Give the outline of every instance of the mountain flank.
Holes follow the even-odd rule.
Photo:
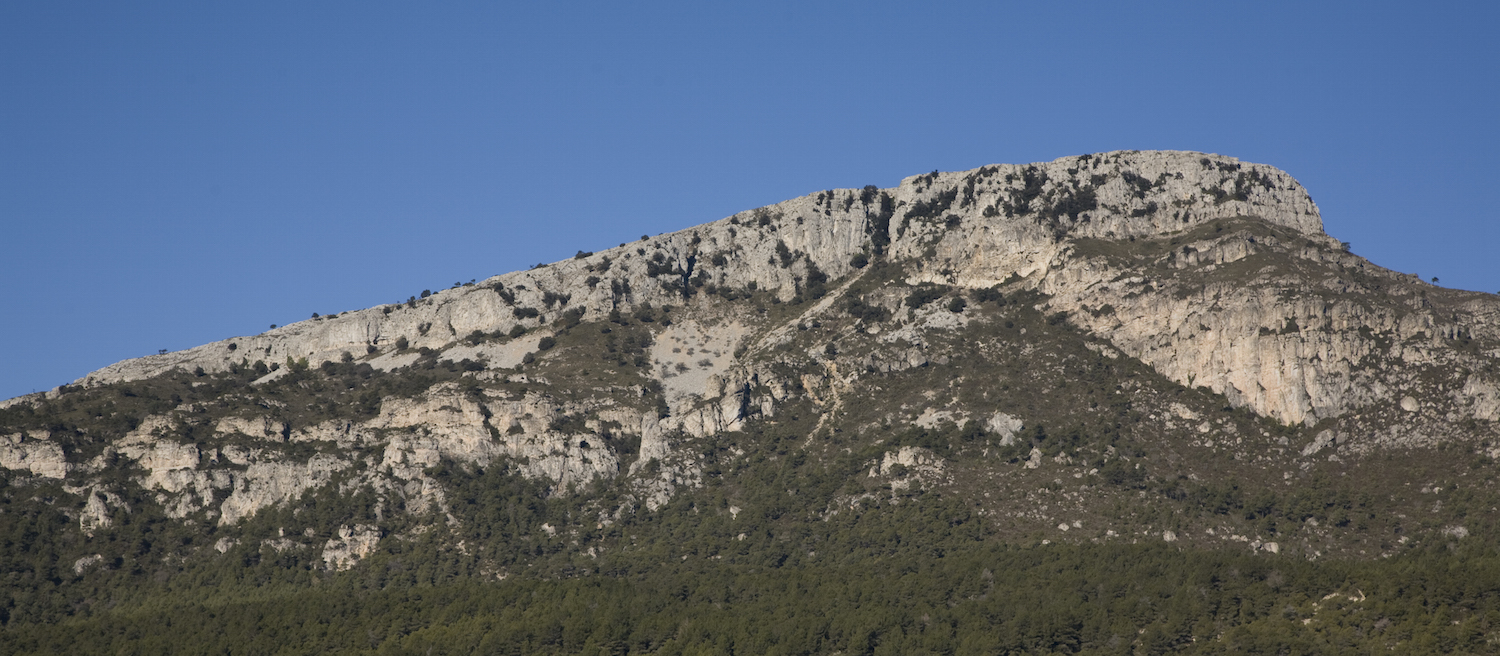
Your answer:
[[[1041,653],[1378,649],[1482,652],[1497,640],[1495,599],[1473,581],[1500,582],[1495,529],[1500,422],[1500,297],[1438,287],[1370,263],[1324,232],[1316,206],[1296,180],[1276,168],[1203,153],[1124,151],[905,178],[897,188],[832,189],[621,246],[392,303],[111,365],[55,390],[0,403],[5,635],[13,651],[149,645],[117,627],[250,608],[265,621],[238,625],[252,645],[263,630],[304,637],[300,616],[362,628],[370,634],[305,644],[395,651],[505,644],[527,653],[745,651],[879,653],[917,650]],[[459,620],[410,599],[416,589],[471,601]],[[521,594],[546,599],[529,619],[511,615]],[[417,619],[405,634],[377,628],[394,613]],[[259,605],[271,590],[305,613]],[[592,594],[611,601],[582,610],[571,600]]]

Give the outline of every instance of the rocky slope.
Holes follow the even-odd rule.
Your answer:
[[[823,519],[939,492],[966,498],[995,530],[1013,540],[1161,540],[1298,555],[1395,553],[1417,527],[1437,537],[1477,531],[1480,503],[1458,516],[1429,509],[1454,476],[1490,495],[1493,477],[1451,463],[1500,456],[1500,298],[1436,287],[1368,263],[1323,232],[1317,208],[1297,181],[1275,168],[1197,152],[1118,152],[907,178],[895,189],[829,190],[687,229],[417,298],[108,366],[53,392],[11,400],[0,412],[0,460],[18,504],[46,497],[83,539],[58,553],[79,575],[125,562],[103,538],[143,513],[209,537],[166,554],[128,555],[163,563],[247,553],[312,553],[326,570],[348,570],[386,546],[443,536],[445,548],[470,553],[473,506],[453,472],[504,471],[578,505],[565,521],[534,525],[526,537],[575,555],[632,549],[630,540],[586,537],[684,499],[734,520],[763,503],[752,474],[783,457],[847,475],[804,510]],[[1327,489],[1329,478],[1394,485],[1398,492],[1355,502],[1368,488]],[[496,577],[529,565],[476,555]],[[1421,452],[1405,470],[1390,470],[1388,456]],[[1257,489],[1279,510],[1248,509]]]

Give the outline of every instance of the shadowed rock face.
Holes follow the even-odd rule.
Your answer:
[[[1195,449],[1237,448],[1233,460],[1275,457],[1274,483],[1328,454],[1494,437],[1500,414],[1500,301],[1488,295],[1441,289],[1370,264],[1324,234],[1316,207],[1300,184],[1278,169],[1198,152],[1117,152],[906,178],[898,187],[825,191],[626,245],[436,293],[430,298],[356,311],[171,353],[119,362],[77,381],[85,391],[161,377],[235,381],[220,397],[156,407],[95,451],[63,449],[46,431],[10,432],[0,439],[0,466],[42,479],[67,479],[79,495],[81,530],[102,530],[125,501],[94,475],[124,466],[172,519],[201,518],[224,528],[317,490],[373,492],[377,515],[402,512],[454,519],[448,490],[434,468],[503,466],[564,496],[612,480],[620,486],[591,521],[602,527],[637,508],[656,510],[680,492],[703,486],[711,458],[744,456],[738,446],[706,445],[707,440],[801,413],[807,448],[815,435],[974,425],[987,430],[994,449],[1018,449],[1014,467],[1025,476],[1078,466],[1077,478],[1100,475],[1081,457],[1043,445],[1039,419],[1093,412],[1101,403],[1075,408],[1004,404],[1038,379],[963,370],[966,361],[1099,362],[1127,363],[1160,377],[1153,383],[1118,378],[1097,384],[1124,409],[1095,429],[1118,431],[1127,417],[1191,439]],[[894,445],[861,470],[899,490],[960,485],[972,473],[921,444]],[[341,524],[316,541],[331,569],[354,567],[386,534],[374,525]],[[993,291],[1048,317],[1028,333],[1007,310],[965,311]],[[1307,432],[1297,445],[1223,409],[1225,403]],[[930,387],[894,390],[900,379],[940,367],[956,371]],[[954,391],[967,376],[988,385],[978,403]],[[409,382],[359,396],[372,377]],[[60,395],[54,392],[8,402],[39,405]],[[1102,463],[1121,454],[1112,443],[1095,455]],[[451,377],[427,374],[446,360]],[[1059,331],[1083,341],[1063,348]],[[1062,399],[1067,379],[1048,389]],[[1193,408],[1177,397],[1202,394]]]

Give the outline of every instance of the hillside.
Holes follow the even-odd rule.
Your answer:
[[[1315,205],[1297,181],[1275,168],[1197,152],[1117,152],[906,178],[898,187],[824,191],[669,234],[385,305],[115,364],[62,388],[0,404],[4,651],[102,650],[269,651],[294,639],[300,649],[659,653],[1142,652],[1487,651],[1497,638],[1496,465],[1500,444],[1500,297],[1441,288],[1368,262],[1325,233]],[[175,621],[222,628],[165,640],[148,629]]]

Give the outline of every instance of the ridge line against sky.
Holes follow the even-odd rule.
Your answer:
[[[1377,264],[1463,289],[1500,292],[1500,227],[1491,193],[1500,174],[1500,130],[1493,119],[1500,90],[1500,8],[1484,2],[1421,7],[1396,4],[1033,3],[765,3],[728,7],[690,3],[527,5],[459,3],[430,8],[384,3],[215,5],[165,2],[128,6],[104,3],[11,3],[0,10],[0,219],[5,227],[0,275],[13,296],[0,330],[0,399],[50,388],[120,360],[256,332],[309,317],[374,305],[692,225],[831,187],[893,186],[904,176],[1123,149],[1209,151],[1282,168],[1304,184],[1321,209],[1328,232]]]

